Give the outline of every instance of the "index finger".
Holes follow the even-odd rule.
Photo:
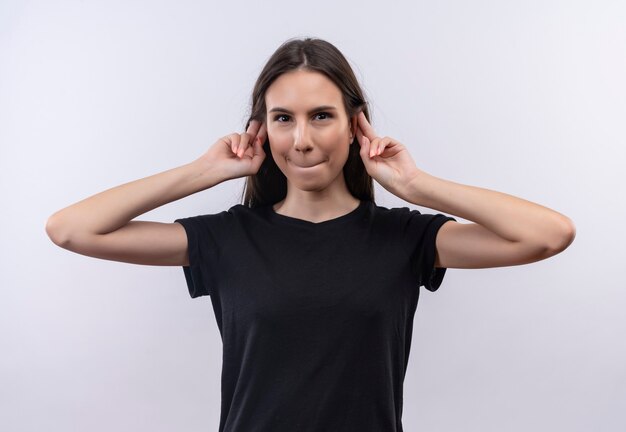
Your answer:
[[[265,141],[267,135],[266,130],[267,132],[266,125],[263,121],[263,123],[261,123],[260,127],[257,133],[256,137],[260,138],[261,143],[262,145]]]
[[[247,129],[246,132],[250,134],[251,137],[255,137],[257,134],[261,125],[261,122],[257,120],[251,120]]]
[[[363,111],[361,111],[358,116],[358,125],[363,132],[363,134],[371,141],[378,137],[375,131],[368,121]]]

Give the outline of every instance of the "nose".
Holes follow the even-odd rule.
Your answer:
[[[305,153],[311,150],[310,140],[308,134],[308,128],[306,122],[302,122],[294,128],[294,149],[301,152]]]

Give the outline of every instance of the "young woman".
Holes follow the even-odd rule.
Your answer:
[[[441,284],[446,268],[479,268],[520,265],[544,259],[563,251],[573,240],[576,229],[569,218],[546,207],[502,193],[455,183],[434,176],[417,167],[405,146],[391,137],[381,137],[370,124],[366,101],[347,60],[333,45],[320,39],[288,40],[270,57],[253,90],[251,115],[244,134],[233,133],[218,140],[206,153],[189,164],[112,188],[60,210],[49,218],[46,228],[51,239],[62,248],[93,257],[139,264],[182,266],[191,297],[210,295],[223,343],[222,401],[219,431],[402,431],[403,385],[420,285],[434,292]],[[247,176],[243,202],[219,213],[178,219],[173,224],[132,220],[145,212],[226,181]],[[406,207],[389,209],[375,205],[372,179],[405,201],[473,221],[463,224],[444,214],[422,214]]]

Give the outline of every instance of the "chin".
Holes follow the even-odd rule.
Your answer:
[[[292,186],[301,191],[312,192],[321,192],[327,189],[330,185],[329,183],[323,184],[318,183],[316,184],[312,183],[308,184],[298,183],[291,183]]]
[[[310,191],[317,191],[325,189],[331,185],[332,181],[325,176],[320,176],[316,178],[304,178],[295,176],[291,175],[293,176],[287,177],[289,186],[294,187],[301,190]]]
[[[333,186],[337,182],[342,180],[338,177],[344,174],[341,169],[338,173],[328,173],[326,172],[315,175],[316,176],[310,175],[307,176],[303,175],[297,175],[292,172],[289,176],[287,176],[288,187],[293,187],[302,191],[315,192],[321,192]]]

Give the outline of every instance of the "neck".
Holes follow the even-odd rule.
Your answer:
[[[279,214],[300,219],[308,220],[312,222],[319,222],[335,218],[349,213],[358,207],[361,201],[352,196],[346,189],[344,193],[332,193],[325,191],[318,192],[302,191],[301,190],[288,193],[285,199],[273,205],[274,211]]]

